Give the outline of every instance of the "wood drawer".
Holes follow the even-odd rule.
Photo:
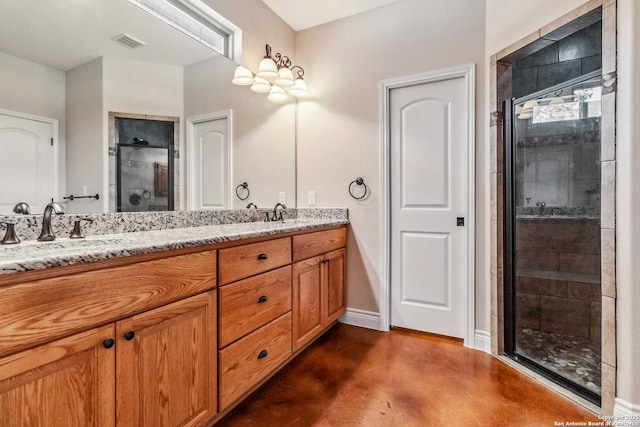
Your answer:
[[[229,346],[219,352],[219,366],[220,378],[219,397],[220,411],[225,408],[271,373],[280,365],[289,358],[292,353],[291,346],[291,313],[289,312]]]
[[[293,262],[305,259],[347,246],[346,245],[346,227],[335,229],[311,233],[293,236]]]
[[[227,286],[221,287],[219,291],[219,343],[220,349],[225,346],[291,310],[291,266],[286,266],[279,269],[233,283]]]
[[[83,330],[193,295],[207,291],[216,287],[216,251],[204,251],[197,253],[165,258],[117,267],[107,268],[17,284],[0,288],[0,300],[4,306],[0,313],[0,357],[5,355]]]
[[[220,250],[219,253],[219,284],[222,285],[241,279],[283,266],[291,262],[291,241],[289,237],[256,243],[238,246]]]

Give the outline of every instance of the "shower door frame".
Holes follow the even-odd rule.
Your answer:
[[[504,354],[532,370],[591,402],[599,406],[601,405],[601,396],[544,367],[538,363],[516,351],[516,305],[515,278],[516,274],[515,263],[516,259],[515,246],[515,167],[514,161],[515,149],[514,145],[515,137],[514,119],[515,115],[515,105],[538,98],[546,94],[552,94],[557,91],[602,76],[602,68],[589,73],[522,97],[504,101],[503,106],[504,115],[503,136],[504,169],[503,206],[504,224],[503,222],[504,274]]]

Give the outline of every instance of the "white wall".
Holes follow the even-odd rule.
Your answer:
[[[68,194],[82,195],[82,186],[86,186],[88,194],[101,194],[101,200],[85,199],[76,200],[67,203],[67,212],[72,213],[89,213],[107,211],[103,206],[108,206],[107,194],[104,189],[103,175],[105,171],[104,163],[105,152],[102,148],[103,140],[102,128],[107,124],[103,117],[103,77],[102,73],[103,63],[101,58],[68,71],[66,76],[67,86],[66,94],[67,98],[68,137],[67,146],[67,186]]]
[[[477,63],[477,82],[484,82],[486,66],[484,50],[484,2],[461,0],[401,0],[389,5],[337,21],[302,31],[297,34],[296,59],[305,67],[311,98],[298,104],[298,206],[306,206],[307,191],[316,191],[317,206],[348,206],[352,232],[349,236],[348,279],[349,284],[348,307],[378,312],[381,265],[381,152],[379,82],[384,79],[471,63]],[[477,304],[476,329],[489,330],[488,270],[489,266],[488,251],[484,250],[489,230],[486,213],[489,196],[487,191],[489,171],[484,154],[488,149],[483,129],[488,119],[482,86],[478,83],[476,146],[476,211],[477,249],[476,270]],[[358,176],[362,176],[373,192],[367,200],[355,201],[347,192],[347,185]]]
[[[635,415],[640,417],[640,288],[638,281],[640,277],[640,226],[640,150],[637,139],[640,134],[640,101],[638,97],[640,90],[640,47],[640,3],[636,0],[618,0],[618,64],[616,162],[616,201],[617,299],[617,396],[616,409],[620,415],[621,404],[636,404]]]
[[[4,109],[56,119],[59,125],[59,195],[64,195],[65,189],[66,118],[65,105],[65,72],[51,68],[0,52],[0,109]]]

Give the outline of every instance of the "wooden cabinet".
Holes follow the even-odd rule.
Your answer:
[[[216,291],[212,291],[125,319],[116,323],[116,393],[117,423],[118,427],[135,426],[200,426],[217,413],[216,302]]]
[[[257,243],[237,246],[219,251],[219,284],[223,285],[247,277],[274,269],[291,263],[291,238],[281,238]]]
[[[216,328],[216,290],[202,294],[101,327],[0,359],[0,426],[20,426],[27,425],[71,427],[76,426],[200,426],[217,414],[217,364],[215,334]]]
[[[152,425],[157,426],[202,425],[217,414],[216,275],[216,251],[203,251],[197,253],[167,257],[116,267],[102,268],[75,274],[24,282],[0,288],[0,297],[6,309],[0,313],[0,426],[52,426],[56,427]]]
[[[219,353],[220,375],[220,408],[226,408],[263,379],[270,374],[291,356],[291,313],[287,313],[223,349]]]
[[[84,332],[0,359],[0,426],[45,426],[50,427],[115,426],[115,401],[114,384],[115,350],[113,343],[114,333],[114,326],[112,324]]]
[[[265,273],[221,287],[219,291],[220,308],[219,317],[219,344],[220,348],[224,347],[236,340],[291,310],[291,266],[285,266],[273,271]]]
[[[0,300],[4,304],[0,314],[0,426],[48,426],[58,427],[93,426],[200,426],[212,423],[245,397],[336,321],[345,311],[346,227],[342,227],[244,244],[211,246],[199,253],[193,250],[143,256],[115,263],[103,262],[74,270],[64,269],[33,275],[0,286]]]
[[[271,374],[292,355],[291,336],[291,238],[288,237],[220,250],[219,258],[220,297],[219,312],[219,405],[221,410],[227,409]],[[243,279],[230,283],[229,281]]]
[[[321,332],[338,319],[346,311],[345,292],[345,281],[346,249],[342,248],[295,263],[292,269],[293,304],[292,308],[293,320],[293,347],[295,351],[301,348],[316,337]],[[316,253],[317,249],[310,251],[309,246],[323,247],[320,242],[329,242],[324,247],[333,247],[346,244],[346,234],[344,239],[338,239],[339,243],[335,243],[336,229],[325,232],[311,233],[305,236],[305,242],[317,242],[300,246],[302,254]],[[300,258],[300,254],[296,255],[296,240],[294,235],[294,259]],[[313,240],[306,236],[316,235]],[[344,228],[337,231],[344,232]]]

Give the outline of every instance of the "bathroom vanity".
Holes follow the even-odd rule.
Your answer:
[[[42,243],[26,242],[20,249],[23,263],[13,263],[17,272],[11,273],[11,255],[0,261],[0,353],[0,425],[95,426],[162,425],[212,425],[335,323],[345,311],[346,220],[319,220],[306,222],[254,223],[222,225],[100,236],[77,242],[51,242],[58,250],[49,250]]]

